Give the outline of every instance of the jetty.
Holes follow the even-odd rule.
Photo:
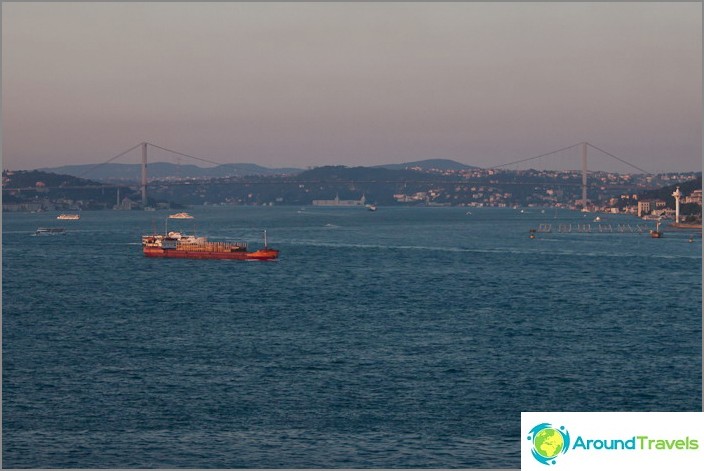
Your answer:
[[[588,223],[584,224],[577,224],[565,223],[557,224],[555,228],[551,223],[543,223],[538,226],[536,233],[552,233],[554,231],[558,233],[643,233],[649,231],[646,225],[637,224],[633,225],[629,224],[592,224]]]

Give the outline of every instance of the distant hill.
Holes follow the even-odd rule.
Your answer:
[[[335,166],[323,166],[304,171],[296,176],[296,180],[311,180],[315,181],[319,180],[331,183],[341,181],[401,181],[411,179],[418,179],[418,172],[402,169],[389,169],[381,167],[357,167]]]
[[[164,162],[148,163],[147,171],[149,178],[215,178],[257,175],[270,175],[297,174],[303,170],[295,168],[282,168],[272,169],[249,163],[227,164],[204,168],[193,165],[180,165]],[[125,180],[138,181],[141,175],[141,164],[121,164],[109,163],[101,165],[70,165],[58,167],[37,169],[42,171],[106,181],[113,180]]]
[[[670,206],[674,205],[674,198],[672,194],[678,186],[683,195],[690,195],[692,191],[697,189],[702,190],[702,177],[700,174],[696,179],[674,184],[657,189],[645,191],[639,195],[639,199],[659,199],[667,201]]]
[[[398,203],[393,195],[400,192],[410,194],[428,190],[428,180],[433,181],[432,186],[436,187],[444,181],[450,181],[454,177],[412,170],[402,169],[397,170],[378,167],[323,166],[304,171],[296,176],[287,177],[282,180],[289,180],[296,183],[292,191],[280,195],[287,204],[311,204],[313,200],[331,200],[337,197],[343,200],[359,200],[363,195],[368,202],[383,205],[392,205]],[[245,194],[265,190],[265,185],[257,185],[256,188],[241,187]],[[281,192],[283,185],[273,185],[271,191]]]
[[[297,168],[267,168],[256,164],[248,163],[225,164],[211,167],[201,167],[191,164],[181,165],[165,162],[149,163],[147,171],[149,178],[217,178],[255,176],[292,175],[300,174],[304,170]],[[141,164],[132,164],[109,163],[100,165],[71,165],[40,168],[39,171],[68,175],[102,181],[139,181],[141,174]],[[397,164],[390,164],[368,167],[373,169],[402,170],[417,168],[424,170],[461,170],[478,168],[447,159],[431,159]],[[343,167],[347,168],[362,168],[360,167]]]
[[[112,208],[117,201],[118,192],[122,197],[131,197],[136,201],[140,197],[139,193],[131,189],[127,185],[113,186],[98,182],[68,175],[36,170],[26,171],[19,170],[15,171],[3,171],[3,212],[9,207],[15,207],[11,210],[27,210],[98,209]]]
[[[53,172],[46,172],[39,170],[33,170],[29,171],[3,171],[3,187],[13,188],[50,187],[54,188],[67,186],[73,187],[102,185],[98,182],[63,174],[57,174]]]
[[[429,170],[433,169],[442,170],[465,170],[479,167],[464,164],[448,159],[429,159],[425,160],[396,164],[388,164],[376,166],[378,168],[384,168],[392,170],[401,170],[411,168],[420,168],[424,170]]]

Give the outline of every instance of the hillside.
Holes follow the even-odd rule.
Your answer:
[[[67,186],[76,187],[101,185],[98,182],[65,174],[59,174],[38,170],[32,170],[30,171],[3,171],[3,187],[17,188],[44,187],[62,187]]]
[[[101,183],[91,180],[36,170],[30,171],[3,171],[3,192],[2,196],[3,210],[8,205],[34,204],[44,209],[98,209],[111,208],[117,201],[118,192],[122,197],[126,196],[139,199],[139,194],[126,186],[107,186]]]
[[[211,167],[201,167],[192,164],[180,165],[167,162],[156,162],[148,164],[148,177],[161,179],[174,178],[219,178],[257,176],[290,175],[297,175],[304,171],[298,168],[267,168],[256,164],[246,163],[225,164]],[[69,165],[37,169],[41,171],[80,177],[87,177],[101,181],[139,181],[141,174],[141,164],[131,164],[109,163],[100,165]],[[412,168],[424,170],[464,170],[478,168],[447,159],[430,159],[398,164],[389,164],[363,168],[370,169],[381,169],[397,171],[405,171]],[[363,167],[345,167],[339,166],[340,168],[351,169]],[[328,169],[335,167],[329,166],[316,167]],[[351,173],[365,173],[360,170]]]
[[[392,170],[400,170],[414,168],[419,168],[423,170],[464,170],[477,168],[479,167],[464,164],[448,159],[428,159],[424,160],[404,163],[396,164],[389,164],[374,166],[377,168],[384,168]]]
[[[246,205],[309,205],[315,200],[330,200],[338,197],[343,200],[360,200],[364,195],[365,201],[381,205],[406,204],[492,206],[571,206],[581,195],[581,177],[573,172],[535,171],[498,171],[477,169],[471,172],[453,171],[394,169],[375,167],[324,166],[303,171],[296,175],[255,175],[212,178],[150,180],[148,187],[148,206],[219,204]],[[134,179],[109,183],[39,171],[3,172],[3,210],[18,211],[58,208],[109,209],[128,198],[139,207],[141,203],[141,191]],[[685,196],[701,186],[701,173],[671,175],[664,178],[634,174],[626,176],[611,175],[591,184],[589,198],[595,202],[615,199],[622,203],[621,208],[635,203],[624,200],[623,195],[641,194],[641,198],[663,198],[674,207],[671,195],[677,181]],[[682,204],[682,214],[701,213],[701,206]]]
[[[675,208],[675,199],[672,194],[678,186],[681,192],[684,196],[688,196],[696,189],[702,190],[702,177],[700,173],[698,178],[652,190],[642,192],[638,195],[640,200],[653,199],[665,200],[668,208]],[[702,206],[695,203],[680,203],[680,214],[701,221]]]
[[[293,174],[299,173],[302,169],[290,168],[282,168],[272,169],[249,163],[225,164],[212,167],[200,167],[192,164],[184,165],[179,165],[166,162],[156,162],[148,164],[147,171],[149,178],[213,178],[236,177],[255,175],[270,175]],[[70,165],[58,167],[38,169],[42,171],[77,176],[87,176],[93,179],[104,181],[139,181],[141,174],[141,164],[121,164],[109,163],[101,165]]]
[[[374,182],[391,181],[396,182],[411,179],[417,180],[422,178],[422,174],[415,171],[400,169],[389,169],[381,167],[357,167],[335,166],[323,166],[302,172],[296,176],[296,180],[307,180],[331,182],[348,181],[376,181]]]
[[[696,189],[702,190],[702,178],[701,174],[696,179],[666,186],[661,188],[642,192],[639,196],[639,199],[659,199],[667,201],[669,206],[674,207],[674,198],[672,194],[678,186],[683,195],[690,195]]]

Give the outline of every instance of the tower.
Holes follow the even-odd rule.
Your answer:
[[[675,199],[675,224],[679,223],[680,205],[680,199],[682,195],[678,186],[672,195]]]
[[[581,185],[582,191],[582,207],[585,211],[587,207],[587,171],[588,173],[587,166],[587,143],[583,141],[582,146],[582,187]]]
[[[148,143],[144,142],[140,145],[142,146],[142,154],[141,177],[141,188],[142,206],[144,209],[147,205],[147,195],[146,191],[147,185],[147,144]]]

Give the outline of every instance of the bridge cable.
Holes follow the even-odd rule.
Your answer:
[[[105,165],[111,162],[137,148],[143,144],[141,143],[138,144],[123,152],[117,155],[102,163],[94,165],[77,176],[77,178],[79,178],[97,168],[103,165]]]
[[[653,174],[630,163],[620,158],[589,143],[587,143],[587,145],[613,158],[630,166],[631,167],[636,169],[648,175],[653,175]]]
[[[225,165],[227,164],[221,162],[217,162],[201,158],[186,154],[169,149],[150,143],[146,143],[149,145],[156,148],[169,152],[186,157],[194,159],[200,161],[217,165]]]
[[[536,159],[547,156],[566,150],[573,148],[582,144],[578,143],[570,146],[537,156],[519,160],[512,162],[491,167],[488,169],[493,169],[503,167]]]

